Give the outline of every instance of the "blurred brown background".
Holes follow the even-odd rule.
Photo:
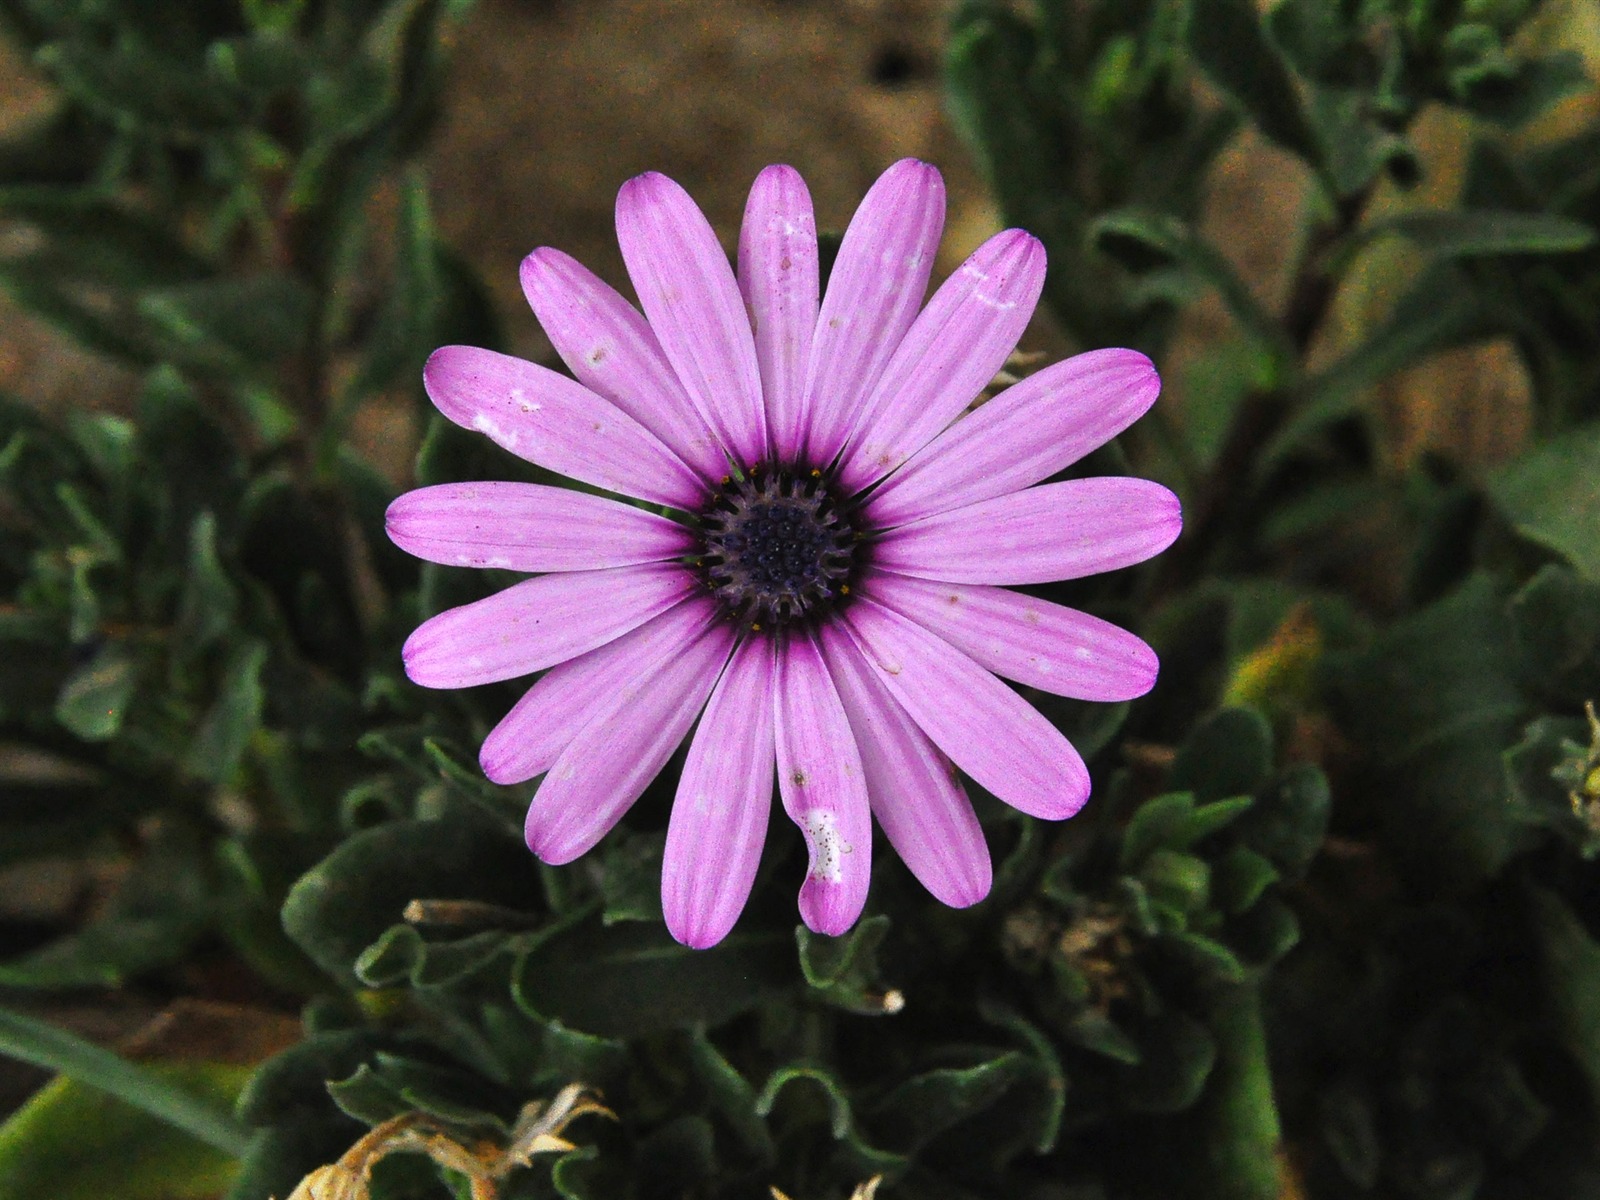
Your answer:
[[[453,75],[430,157],[437,220],[448,239],[471,259],[492,292],[513,350],[535,358],[550,352],[517,287],[517,264],[536,245],[558,245],[618,285],[626,283],[611,224],[617,186],[643,170],[662,170],[692,191],[729,247],[733,245],[749,182],[768,162],[789,162],[808,179],[821,228],[842,228],[866,187],[887,164],[909,154],[937,163],[949,187],[949,219],[937,279],[1002,223],[943,110],[939,72],[950,0],[481,0],[455,37]],[[1504,346],[1460,351],[1392,383],[1379,398],[1397,462],[1433,445],[1481,465],[1507,456],[1525,437],[1521,374]],[[1208,229],[1269,306],[1277,306],[1304,191],[1294,161],[1249,137],[1226,152],[1213,181]],[[124,373],[77,350],[0,298],[0,384],[40,404],[120,407],[134,384]],[[1600,74],[1600,5],[1591,0],[1550,0],[1534,36],[1583,46]],[[47,103],[47,89],[26,63],[0,46],[0,129],[27,119]],[[1170,400],[1181,404],[1184,364],[1228,330],[1220,306],[1206,301],[1193,311],[1164,368]],[[1382,309],[1406,263],[1390,253],[1345,297],[1338,336],[1350,336]],[[1462,129],[1436,114],[1419,130],[1426,154],[1446,166],[1410,203],[1447,202],[1455,186]],[[362,421],[363,440],[392,475],[404,473],[413,433],[398,407],[379,404]],[[1069,349],[1041,316],[1023,344],[1057,353]]]

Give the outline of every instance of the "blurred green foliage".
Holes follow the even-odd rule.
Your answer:
[[[1600,886],[1600,730],[1584,704],[1600,698],[1600,242],[1600,124],[1533,139],[1528,124],[1590,84],[1575,53],[1529,52],[1530,0],[980,0],[953,15],[946,76],[950,108],[1007,216],[1048,245],[1047,305],[1074,340],[1166,352],[1183,317],[1214,293],[1234,326],[1189,372],[1184,411],[1157,436],[1101,452],[1080,469],[1165,472],[1186,500],[1185,539],[1149,568],[1039,592],[1144,629],[1162,652],[1162,684],[1133,705],[1091,706],[1029,695],[1092,759],[1098,799],[1073,823],[1047,827],[977,796],[997,868],[992,898],[965,912],[935,905],[891,856],[879,856],[867,918],[841,940],[794,928],[797,845],[772,839],[746,917],[717,949],[689,952],[664,933],[658,903],[665,779],[593,856],[567,869],[537,865],[519,839],[524,792],[484,781],[470,754],[511,693],[424,693],[403,681],[398,644],[421,616],[484,593],[484,578],[416,565],[382,535],[391,485],[351,448],[351,420],[372,397],[421,404],[420,363],[435,344],[499,340],[480,285],[434,232],[421,162],[462,0],[262,0],[203,5],[127,0],[2,0],[0,25],[54,84],[53,110],[0,148],[0,284],[16,302],[140,381],[116,413],[52,413],[0,396],[0,866],[66,857],[118,864],[116,888],[88,921],[5,934],[0,1003],[36,1007],[63,996],[204,994],[219,972],[265,1006],[303,1014],[304,1039],[251,1071],[232,1121],[218,1106],[236,1077],[215,1064],[132,1066],[8,1016],[5,1052],[72,1074],[0,1126],[0,1198],[29,1198],[42,1153],[92,1121],[103,1156],[137,1160],[124,1191],[266,1200],[400,1121],[500,1162],[527,1132],[519,1117],[576,1081],[601,1090],[614,1121],[588,1113],[525,1164],[475,1186],[515,1198],[840,1197],[877,1175],[885,1197],[1024,1200],[1600,1197]],[[1508,343],[1529,378],[1534,444],[1492,473],[1435,453],[1400,466],[1369,396],[1373,385],[1441,350],[1488,339]],[[1202,227],[1218,157],[1252,133],[1294,161],[1304,203],[1280,301],[1266,301]],[[1338,295],[1395,238],[1415,256],[1392,306],[1350,338],[1329,340]],[[1394,206],[1439,170],[1414,128],[1429,107],[1454,110],[1471,143],[1458,195],[1444,208]],[[435,420],[424,436],[415,476],[424,483],[531,472]],[[369,1181],[381,1200],[472,1195],[460,1156],[386,1156]],[[220,1131],[209,1148],[140,1124],[152,1114],[178,1129]]]

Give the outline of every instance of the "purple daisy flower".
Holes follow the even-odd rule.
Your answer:
[[[931,165],[904,159],[875,182],[849,225],[821,303],[817,243],[810,194],[793,168],[770,166],[755,181],[744,216],[735,273],[704,216],[681,186],[654,172],[628,181],[617,198],[617,236],[644,314],[569,256],[544,247],[522,263],[526,297],[575,380],[513,357],[460,345],[435,351],[424,372],[428,394],[445,417],[548,469],[648,506],[556,487],[504,482],[429,486],[401,496],[388,511],[388,533],[406,551],[436,563],[526,571],[535,577],[424,622],[404,645],[406,673],[419,685],[454,689],[545,672],[485,740],[480,761],[488,778],[508,785],[543,776],[526,817],[526,843],[546,863],[572,862],[610,831],[696,724],[670,818],[661,885],[666,922],[678,940],[699,948],[722,940],[747,902],[765,836],[774,785],[811,851],[798,907],[811,930],[840,935],[861,915],[871,872],[872,819],[931,894],[954,907],[977,903],[991,888],[991,859],[956,769],[1020,811],[1054,821],[1076,813],[1090,791],[1085,764],[1066,738],[999,677],[1072,698],[1120,702],[1152,687],[1158,662],[1147,644],[1106,621],[1005,588],[1082,577],[1139,562],[1169,546],[1182,525],[1178,500],[1164,486],[1125,477],[1039,483],[1124,430],[1154,402],[1160,382],[1148,358],[1128,349],[1088,352],[1038,372],[968,413],[1022,336],[1042,289],[1046,256],[1035,237],[1010,229],[983,244],[921,308],[945,215],[942,179]]]

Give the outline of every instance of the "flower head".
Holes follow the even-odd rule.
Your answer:
[[[1043,288],[1044,250],[1030,234],[1010,229],[982,245],[920,309],[943,224],[943,183],[931,165],[904,159],[875,182],[848,227],[823,297],[810,195],[791,167],[767,167],[749,194],[734,269],[687,192],[658,173],[630,179],[617,198],[617,234],[643,313],[568,256],[546,247],[525,259],[521,277],[529,302],[574,378],[485,349],[440,348],[424,370],[428,395],[447,418],[550,470],[639,503],[528,483],[466,483],[423,488],[399,497],[388,513],[389,536],[405,550],[436,563],[527,571],[535,577],[424,622],[405,643],[407,673],[425,687],[463,687],[545,672],[483,743],[480,763],[490,779],[510,785],[543,775],[526,817],[527,844],[546,863],[571,862],[607,834],[694,727],[670,820],[662,880],[665,920],[679,941],[706,947],[728,933],[749,896],[774,791],[810,849],[799,909],[809,928],[838,935],[862,913],[870,871],[873,818],[918,879],[942,902],[964,907],[988,894],[992,865],[957,769],[1020,811],[1051,820],[1073,815],[1090,791],[1085,763],[1063,735],[998,677],[1074,698],[1118,702],[1154,684],[1156,657],[1140,639],[1099,619],[1006,588],[1076,578],[1140,562],[1170,545],[1182,524],[1176,496],[1158,484],[1123,477],[1044,481],[1127,427],[1153,403],[1160,385],[1149,359],[1131,350],[1097,350],[1046,368],[967,412],[1015,347]]]

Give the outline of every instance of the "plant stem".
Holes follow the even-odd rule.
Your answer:
[[[1281,1157],[1281,1130],[1273,1092],[1258,985],[1250,983],[1223,988],[1213,999],[1208,1020],[1219,1055],[1203,1101],[1205,1179],[1199,1193],[1220,1200],[1276,1200],[1284,1194],[1284,1168]]]
[[[1186,536],[1165,556],[1154,592],[1160,595],[1199,575],[1228,530],[1232,530],[1249,516],[1255,461],[1294,409],[1292,383],[1249,393],[1240,404],[1211,471],[1195,490],[1185,516]],[[1337,291],[1339,278],[1329,271],[1329,252],[1357,226],[1372,191],[1370,187],[1336,202],[1332,218],[1313,227],[1305,239],[1280,324],[1301,363],[1326,318]]]

